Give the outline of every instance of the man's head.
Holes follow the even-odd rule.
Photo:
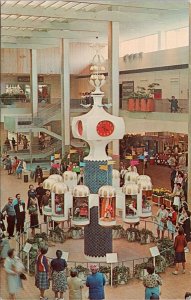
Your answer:
[[[51,195],[50,190],[46,190],[46,196],[50,196]]]
[[[8,198],[8,203],[11,204],[12,204],[13,200],[13,198],[11,197]]]
[[[21,200],[21,196],[18,192],[18,194],[16,194],[16,198],[20,203]]]

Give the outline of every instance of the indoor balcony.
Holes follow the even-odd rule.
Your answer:
[[[178,102],[178,106],[180,107],[177,112],[171,113],[170,103],[168,99],[154,100],[155,102],[152,111],[145,110],[146,106],[144,106],[144,111],[141,105],[141,101],[139,98],[139,106],[136,102],[135,98],[135,105],[129,108],[128,100],[123,102],[122,108],[120,111],[120,116],[124,118],[126,127],[126,132],[130,133],[157,132],[165,132],[167,129],[171,132],[188,134],[188,99],[180,99]]]

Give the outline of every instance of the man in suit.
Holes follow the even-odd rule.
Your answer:
[[[26,215],[25,208],[25,204],[23,200],[21,200],[21,195],[19,194],[16,195],[17,202],[14,207],[15,208],[16,218],[16,229],[18,236],[21,233],[25,232],[24,231],[25,213]]]
[[[183,191],[184,191],[185,200],[187,203],[187,198],[188,184],[188,174],[186,173],[185,172],[182,184]]]

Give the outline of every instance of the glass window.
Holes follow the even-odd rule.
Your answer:
[[[122,57],[128,54],[133,54],[142,52],[146,53],[156,51],[158,50],[158,34],[152,34],[154,35],[150,35],[146,36],[131,40],[126,41],[121,43],[119,53],[120,57]]]
[[[187,27],[183,27],[185,28],[174,29],[176,30],[171,30],[166,32],[166,49],[176,48],[181,47],[188,46],[189,44],[189,28]]]

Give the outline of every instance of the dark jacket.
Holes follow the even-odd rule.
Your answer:
[[[19,204],[19,203],[14,206],[15,210],[16,216],[17,219],[21,219],[21,218],[25,220],[25,212],[26,214],[25,209],[25,203],[22,202],[20,205]],[[21,213],[20,210],[19,206],[21,205],[23,207],[23,211]]]

